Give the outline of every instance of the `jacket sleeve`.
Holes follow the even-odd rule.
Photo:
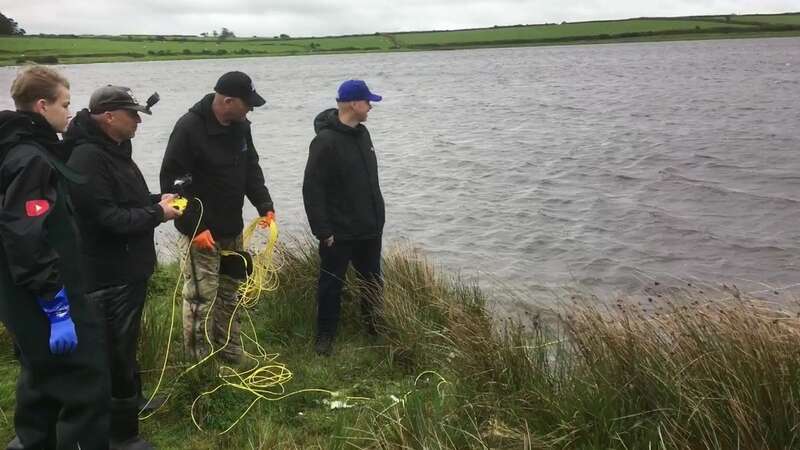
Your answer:
[[[35,150],[24,148],[30,146],[23,145],[18,148],[17,154],[27,155],[19,158],[8,156],[0,175],[3,190],[0,194],[0,237],[6,256],[6,263],[15,284],[24,288],[39,298],[52,298],[63,285],[58,268],[58,255],[48,243],[46,234],[45,223],[57,201],[57,174],[44,156],[36,154],[30,155]]]
[[[253,142],[251,133],[248,131],[246,136],[248,149],[247,162],[246,196],[256,208],[260,216],[264,216],[270,211],[274,211],[274,206],[268,188],[266,187],[263,172],[258,162],[259,158]]]
[[[190,136],[184,119],[180,119],[176,124],[169,138],[160,170],[160,185],[162,193],[175,193],[174,181],[188,174],[193,174],[195,167],[195,151],[192,145]],[[177,228],[188,235],[197,228],[197,233],[204,231],[208,228],[202,219],[200,204],[188,197],[189,202],[187,208],[181,216],[174,221]],[[191,185],[185,196],[191,197]]]
[[[71,195],[77,211],[84,219],[113,234],[126,235],[144,233],[156,227],[163,221],[164,215],[160,206],[151,204],[145,207],[128,208],[122,207],[115,200],[113,196],[114,175],[103,159],[86,147],[79,146],[73,152],[67,165],[84,174],[88,179],[88,183],[71,185]]]
[[[326,206],[326,189],[333,161],[331,160],[332,150],[317,136],[312,141],[309,148],[309,155],[305,171],[302,191],[305,209],[312,232],[318,239],[323,240],[333,235],[333,230],[328,217]]]

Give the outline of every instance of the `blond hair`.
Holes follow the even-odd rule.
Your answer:
[[[70,84],[67,79],[57,71],[48,67],[34,64],[23,67],[18,73],[11,85],[10,94],[14,101],[16,108],[20,110],[28,110],[32,109],[35,102],[40,99],[44,99],[51,103],[57,99],[60,85],[68,89]]]

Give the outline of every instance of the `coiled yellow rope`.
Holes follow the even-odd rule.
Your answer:
[[[225,365],[219,367],[218,376],[221,382],[218,386],[202,393],[191,403],[191,418],[198,430],[203,431],[195,415],[195,407],[202,398],[209,396],[226,387],[248,392],[255,397],[241,415],[227,428],[219,434],[225,434],[234,428],[260,400],[275,401],[302,393],[315,392],[335,396],[336,392],[313,388],[287,393],[285,386],[294,376],[285,364],[277,362],[278,354],[270,354],[259,344],[256,328],[249,313],[257,304],[263,293],[274,291],[279,287],[278,266],[275,260],[275,248],[278,236],[278,226],[274,220],[269,223],[265,245],[256,253],[252,255],[253,269],[251,273],[238,289],[237,302],[228,323],[226,342],[216,350],[208,333],[207,324],[216,299],[211,304],[204,320],[205,337],[211,350],[209,354],[177,375],[172,384],[173,388],[183,376],[205,363],[226,347],[231,339],[231,330],[240,306],[244,309],[244,314],[252,334],[241,331],[240,336],[244,356],[252,362],[252,368],[241,370]],[[164,359],[158,380],[147,403],[153,400],[161,388],[169,359],[177,305],[182,301],[178,294],[182,281],[182,277],[191,249],[191,242],[181,259],[180,268],[181,275],[178,279],[173,293],[169,332]],[[246,249],[255,244],[255,238],[262,218],[255,218],[243,232],[243,247]],[[166,399],[160,406],[145,416],[140,416],[141,421],[153,416],[166,403]],[[223,251],[221,256],[239,253]],[[198,200],[202,218],[203,204]],[[247,346],[255,348],[253,352],[246,351]],[[200,226],[198,221],[194,235]],[[246,265],[246,259],[242,256],[243,261]],[[245,340],[249,343],[246,347]]]

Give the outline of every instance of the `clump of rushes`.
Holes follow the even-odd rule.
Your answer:
[[[474,285],[439,271],[419,253],[407,246],[388,250],[384,258],[385,292],[376,340],[367,336],[360,316],[355,276],[348,274],[343,302],[342,321],[333,356],[324,359],[313,352],[316,283],[319,269],[316,242],[302,238],[280,248],[280,288],[264,296],[250,314],[262,345],[294,373],[286,392],[323,388],[334,394],[303,393],[275,402],[262,401],[229,433],[219,436],[253,400],[248,392],[226,388],[197,403],[204,432],[197,431],[188,414],[195,396],[220,384],[214,363],[172,382],[186,364],[181,353],[180,320],[177,316],[165,389],[174,395],[158,415],[142,423],[143,434],[161,448],[192,449],[240,448],[251,449],[608,449],[799,449],[800,443],[800,318],[785,305],[767,304],[741,294],[734,288],[715,289],[695,283],[676,288],[652,282],[642,299],[601,300],[582,294],[504,320],[489,312],[494,303],[541,304],[544,300],[501,294],[490,299]],[[153,280],[143,327],[141,359],[146,390],[151,389],[161,364],[168,332],[173,290],[178,278],[177,266],[162,265]],[[0,443],[12,439],[13,381],[17,372],[6,338],[0,337]]]

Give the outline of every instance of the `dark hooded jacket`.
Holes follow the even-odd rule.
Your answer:
[[[51,298],[65,285],[72,299],[85,289],[77,263],[78,253],[77,246],[80,240],[67,193],[64,162],[68,156],[68,148],[62,145],[49,123],[40,114],[2,110],[0,114],[0,318],[6,315],[5,308],[14,307],[13,302],[32,301],[36,298]],[[76,175],[73,181],[80,181]]]
[[[89,291],[146,280],[153,273],[156,261],[154,242],[154,230],[164,219],[163,211],[157,203],[160,195],[151,195],[142,174],[132,158],[132,145],[130,139],[118,144],[107,136],[91,118],[88,110],[84,109],[74,117],[65,135],[65,142],[72,147],[72,153],[67,165],[88,178],[88,184],[70,186],[71,196],[77,211],[78,222],[82,233],[87,236],[82,245],[82,262],[87,278]]]
[[[317,116],[314,121],[316,136],[311,142],[303,183],[303,197],[306,212],[312,232],[320,240],[333,236],[338,240],[363,240],[381,237],[385,220],[385,207],[379,184],[376,154],[367,128],[362,124],[350,127],[340,122],[337,109],[328,109]]]
[[[163,192],[174,192],[174,181],[190,173],[192,181],[183,195],[190,200],[189,206],[181,218],[175,220],[175,226],[183,235],[192,236],[196,226],[198,234],[208,228],[214,238],[228,238],[237,236],[243,229],[242,209],[246,195],[262,217],[273,210],[273,204],[258,162],[259,157],[253,143],[249,121],[235,122],[227,126],[220,125],[212,111],[213,93],[207,95],[178,120],[170,136],[163,160],[160,175],[161,188]],[[198,203],[191,198],[199,198],[202,203],[202,215]]]

